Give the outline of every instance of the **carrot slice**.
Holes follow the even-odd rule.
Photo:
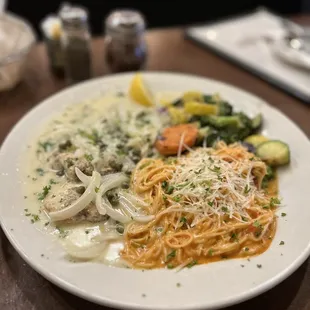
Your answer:
[[[198,135],[198,130],[196,126],[192,124],[181,124],[175,126],[169,127],[164,129],[162,133],[155,142],[155,146],[159,153],[163,155],[176,155],[178,152],[179,146],[183,135],[183,143],[190,147],[194,145]],[[182,151],[184,151],[186,147],[182,146]]]

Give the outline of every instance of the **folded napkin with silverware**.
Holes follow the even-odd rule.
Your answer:
[[[186,28],[186,36],[203,46],[207,47],[216,53],[234,62],[240,66],[257,75],[272,84],[284,90],[294,96],[310,104],[310,28],[302,27],[263,8],[251,13],[200,26],[194,26]]]

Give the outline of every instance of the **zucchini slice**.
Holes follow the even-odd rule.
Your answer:
[[[290,161],[290,152],[289,148],[287,144],[281,141],[277,140],[270,140],[259,144],[256,150],[256,155],[269,165],[272,166],[279,166],[288,164]]]
[[[262,126],[263,120],[262,114],[259,114],[253,118],[251,124],[252,128],[255,130],[257,130]]]

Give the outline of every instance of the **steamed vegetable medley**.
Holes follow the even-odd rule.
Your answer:
[[[186,130],[183,143],[188,147],[199,146],[212,146],[217,140],[223,140],[228,144],[240,142],[251,152],[262,159],[268,165],[268,172],[264,184],[268,181],[274,178],[274,168],[280,166],[288,164],[290,160],[290,152],[287,144],[278,140],[270,140],[259,133],[263,123],[263,116],[259,114],[252,118],[240,111],[236,112],[231,104],[227,101],[222,99],[219,94],[210,95],[194,91],[190,91],[184,93],[181,97],[176,100],[169,102],[163,102],[174,126],[163,129],[155,144],[158,151],[163,155],[174,155],[183,150],[178,148],[181,133]]]

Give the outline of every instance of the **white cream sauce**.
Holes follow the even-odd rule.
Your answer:
[[[64,110],[64,112],[39,130],[40,134],[33,139],[28,146],[25,158],[26,164],[21,165],[24,169],[23,173],[25,177],[24,188],[26,205],[25,214],[33,224],[38,226],[41,230],[53,235],[59,239],[62,244],[68,241],[68,240],[79,246],[84,247],[92,244],[95,237],[100,235],[105,229],[105,223],[84,223],[65,225],[61,224],[57,225],[51,223],[47,215],[43,209],[43,202],[38,199],[38,195],[42,194],[44,186],[49,186],[49,195],[63,187],[66,182],[65,176],[59,177],[51,168],[47,161],[47,155],[42,148],[38,147],[39,143],[48,149],[49,145],[45,143],[53,136],[53,144],[56,141],[62,141],[66,138],[72,139],[72,135],[76,133],[77,127],[87,129],[96,127],[100,119],[105,116],[111,118],[115,117],[115,111],[118,111],[122,117],[131,119],[131,113],[136,113],[146,110],[150,110],[130,101],[127,97],[112,95],[108,95],[104,97],[96,100],[91,100],[77,104],[71,105]],[[123,246],[122,239],[114,242],[110,242],[109,245],[97,259],[98,260],[107,264],[120,266],[122,263],[119,258],[119,253]],[[153,130],[155,135],[162,126],[160,118],[157,113],[152,113],[152,124],[155,124]],[[88,152],[94,157],[94,161],[98,160],[96,150],[91,145],[87,145]],[[141,127],[140,135],[145,135],[147,129]],[[82,142],[76,139],[76,143],[80,143],[79,147],[85,147]],[[132,131],[131,126],[129,122],[128,129]],[[161,99],[163,95],[159,95]]]

